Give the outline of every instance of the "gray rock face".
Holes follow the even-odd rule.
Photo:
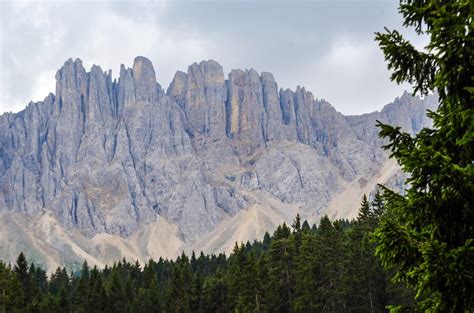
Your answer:
[[[280,90],[271,73],[258,73],[254,70],[232,70],[226,80],[221,65],[211,60],[189,66],[187,73],[177,72],[166,93],[157,85],[155,72],[150,60],[137,56],[131,69],[121,66],[119,79],[112,81],[112,74],[94,65],[88,73],[80,60],[68,60],[56,75],[56,93],[48,95],[42,102],[30,103],[22,112],[0,115],[0,212],[18,212],[30,217],[47,210],[66,228],[78,228],[87,238],[103,232],[125,237],[131,235],[140,225],[153,222],[157,215],[178,226],[180,238],[186,242],[194,242],[214,229],[222,222],[258,201],[264,204],[267,199],[297,206],[305,216],[319,216],[333,197],[351,183],[362,177],[369,179],[376,174],[387,157],[380,148],[375,121],[380,120],[400,125],[413,134],[428,124],[423,112],[436,106],[436,97],[414,98],[405,94],[379,112],[355,116],[344,116],[323,100],[319,100],[303,88]]]
[[[188,67],[188,74],[181,72],[177,72],[166,94],[174,99],[180,106],[186,117],[187,125],[187,131],[196,143],[205,144],[201,141],[219,141],[225,138],[225,104],[227,91],[225,85],[223,69],[217,62],[211,60],[201,62],[199,65],[195,63]]]
[[[244,71],[240,70],[232,70],[227,81],[228,96],[226,104],[227,120],[227,134],[229,138],[238,143],[237,147],[240,153],[246,155],[250,155],[260,146],[264,143],[265,134],[264,121],[264,117],[263,90],[260,75],[253,69]]]

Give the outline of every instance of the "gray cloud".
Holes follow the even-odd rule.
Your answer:
[[[39,101],[55,88],[54,74],[69,57],[82,59],[87,68],[97,63],[105,70],[111,68],[116,74],[121,63],[131,66],[132,59],[138,55],[148,56],[155,65],[158,81],[166,88],[177,70],[185,70],[189,64],[205,59],[215,59],[228,71],[233,68],[254,68],[260,71],[271,71],[282,88],[294,88],[298,85],[305,86],[319,98],[327,99],[339,110],[347,114],[363,113],[379,109],[409,87],[397,85],[389,81],[389,76],[383,56],[373,39],[375,31],[382,31],[384,26],[400,29],[401,18],[397,13],[397,3],[377,0],[367,1],[215,1],[160,1],[156,2],[69,1],[0,2],[0,57],[1,61],[0,82],[0,112],[22,110],[30,100]],[[413,38],[418,46],[423,44],[423,38]]]

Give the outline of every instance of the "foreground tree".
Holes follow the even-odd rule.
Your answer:
[[[415,93],[423,95],[433,92],[439,94],[439,107],[436,112],[428,112],[433,121],[433,129],[423,129],[415,138],[401,131],[400,127],[393,127],[379,123],[381,136],[390,140],[385,147],[411,177],[407,180],[408,189],[403,196],[386,189],[383,197],[387,203],[387,211],[374,237],[377,244],[377,253],[385,266],[396,271],[395,279],[403,282],[416,291],[418,300],[418,309],[447,312],[466,312],[474,309],[474,150],[474,2],[470,0],[447,1],[433,0],[401,0],[400,11],[404,18],[404,27],[414,27],[418,35],[426,34],[430,40],[425,51],[418,51],[396,31],[387,30],[385,34],[377,33],[376,37],[385,55],[389,68],[393,70],[392,81],[413,83]]]

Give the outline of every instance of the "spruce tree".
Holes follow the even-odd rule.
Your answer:
[[[109,312],[124,312],[126,305],[125,300],[124,283],[122,278],[119,274],[119,268],[112,268],[111,278],[109,282],[107,296],[108,303],[107,304],[107,308]]]
[[[90,300],[91,284],[89,277],[89,269],[88,265],[86,261],[84,261],[81,271],[80,277],[76,279],[76,287],[74,291],[72,302],[73,302],[74,312],[88,312],[92,303],[88,300]]]
[[[103,285],[102,275],[100,274],[98,269],[95,266],[90,273],[90,280],[89,287],[90,291],[88,294],[87,302],[89,310],[89,312],[104,312],[106,308],[107,302],[107,297],[105,289]]]
[[[58,310],[58,312],[70,312],[70,307],[71,307],[70,303],[69,294],[68,290],[66,286],[61,286],[61,288],[59,290],[57,297],[57,304],[56,306]]]
[[[318,288],[318,283],[319,275],[317,265],[315,261],[315,256],[319,253],[314,234],[306,233],[302,237],[302,242],[300,252],[296,257],[296,273],[295,312],[316,312],[318,307],[316,303]]]
[[[22,251],[17,259],[16,263],[13,270],[20,284],[23,291],[22,294],[22,299],[20,300],[23,304],[28,310],[34,303],[34,295],[35,297],[34,289],[32,285],[32,280],[30,276],[29,266],[25,256]]]
[[[439,108],[427,114],[433,121],[433,129],[424,128],[414,138],[397,127],[380,124],[380,135],[389,141],[386,147],[408,175],[406,194],[400,195],[386,189],[384,195],[387,205],[387,212],[376,233],[377,253],[385,266],[396,271],[395,279],[405,283],[416,291],[419,309],[444,312],[466,312],[474,310],[474,123],[474,2],[469,0],[448,1],[432,0],[401,0],[399,10],[404,19],[404,26],[413,28],[418,35],[425,35],[430,41],[423,51],[418,50],[397,31],[387,29],[385,33],[377,33],[376,38],[382,48],[394,81],[411,83],[414,87],[414,92],[423,95],[433,92],[439,96]]]
[[[203,302],[207,312],[211,312],[222,313],[230,311],[227,300],[228,286],[225,277],[224,271],[220,268],[218,268],[215,273],[215,274],[207,278],[204,283],[203,290],[203,296],[204,294]]]
[[[277,312],[293,312],[295,287],[295,253],[294,244],[292,241],[290,228],[284,223],[283,225],[278,227],[274,234],[268,254],[269,260],[270,286],[273,299],[273,307],[270,311]]]
[[[68,289],[70,284],[70,279],[68,274],[65,268],[62,268],[58,267],[55,272],[51,275],[48,286],[49,292],[55,295],[58,293],[61,287]]]
[[[229,258],[228,264],[228,268],[226,273],[228,288],[229,286],[228,297],[228,303],[230,308],[234,308],[237,307],[240,300],[242,290],[244,282],[242,278],[245,266],[246,258],[246,254],[245,249],[243,245],[239,246],[239,245],[236,241],[234,247],[232,254]]]
[[[192,276],[191,271],[191,266],[187,257],[183,252],[181,256],[176,260],[175,266],[173,266],[172,274],[170,283],[168,287],[167,297],[167,301],[166,305],[169,310],[173,312],[191,312],[191,297],[190,293]]]
[[[31,312],[38,312],[40,304],[42,299],[42,295],[39,284],[40,282],[42,285],[41,278],[42,274],[36,274],[42,272],[41,268],[37,268],[35,264],[31,262],[28,272],[28,277],[27,290],[25,293],[27,296],[27,310]],[[38,282],[37,277],[40,277]]]
[[[30,280],[28,270],[29,272],[29,267],[25,255],[21,252],[18,257],[16,263],[14,267],[14,271],[18,279],[24,290],[30,289],[29,288]]]
[[[16,276],[12,271],[10,267],[6,265],[0,260],[0,312],[19,312],[25,306],[23,292],[21,285]]]
[[[386,275],[381,266],[380,262],[374,254],[375,248],[370,239],[376,226],[377,226],[379,217],[374,211],[374,206],[368,200],[364,194],[357,219],[352,224],[350,231],[350,246],[351,254],[348,275],[351,286],[351,291],[349,294],[349,302],[353,312],[383,312],[386,305],[384,294],[387,286]]]
[[[317,273],[317,287],[316,300],[319,308],[315,311],[335,312],[346,311],[346,295],[350,291],[348,285],[348,268],[349,254],[346,236],[339,222],[332,223],[327,216],[321,218],[319,226],[317,229],[316,236],[317,253],[314,260]]]

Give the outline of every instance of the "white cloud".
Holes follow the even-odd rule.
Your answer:
[[[311,88],[319,91],[318,97],[326,98],[329,102],[337,104],[336,108],[345,114],[357,114],[379,110],[384,105],[390,102],[405,90],[410,88],[407,84],[399,86],[389,80],[390,73],[386,70],[386,64],[382,52],[374,41],[358,41],[354,38],[344,37],[335,38],[326,54],[322,58],[315,60],[312,67],[313,71],[318,73],[311,82]]]
[[[2,16],[1,62],[3,70],[0,77],[0,113],[7,111],[18,111],[24,108],[30,100],[40,101],[50,92],[55,92],[55,73],[68,58],[80,58],[87,70],[94,64],[100,65],[104,71],[111,69],[117,78],[120,63],[131,67],[134,57],[140,54],[151,59],[156,68],[158,81],[166,88],[178,68],[184,69],[193,62],[208,58],[214,46],[206,38],[198,37],[191,31],[175,33],[168,25],[160,25],[160,17],[165,11],[165,3],[144,3],[142,8],[133,7],[139,12],[126,11],[112,7],[112,3],[104,2],[65,3],[61,2],[18,2],[5,4],[5,10]],[[126,9],[128,4],[124,3]]]
[[[214,59],[222,64],[226,72],[233,68],[255,68],[261,71],[271,71],[281,87],[305,86],[319,98],[325,98],[344,113],[361,113],[378,109],[401,93],[403,88],[389,81],[383,56],[373,40],[373,31],[382,30],[384,25],[399,27],[399,19],[394,5],[374,1],[340,2],[314,1],[306,2],[278,2],[271,5],[267,2],[209,1],[139,1],[33,1],[11,2],[0,0],[0,114],[5,111],[20,111],[30,100],[39,101],[55,89],[54,74],[68,58],[81,58],[87,70],[93,64],[100,65],[104,71],[111,68],[116,78],[121,63],[131,67],[134,56],[143,55],[149,58],[155,66],[158,81],[166,88],[177,70],[185,70],[189,64],[206,59]]]

